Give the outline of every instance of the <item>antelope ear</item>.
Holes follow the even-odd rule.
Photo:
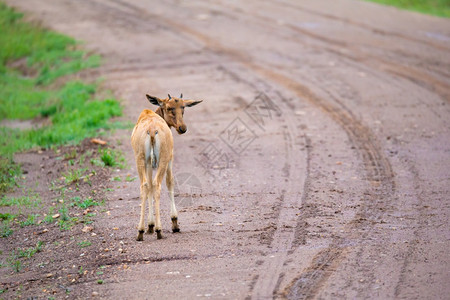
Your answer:
[[[146,96],[150,103],[155,104],[153,105],[161,106],[163,105],[163,101],[157,97],[151,96],[147,94],[146,95]]]
[[[190,107],[194,106],[202,102],[204,100],[197,100],[199,101],[193,100],[185,100],[183,101],[185,106]]]

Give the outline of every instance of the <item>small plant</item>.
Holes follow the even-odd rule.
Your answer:
[[[84,248],[92,245],[92,243],[90,241],[86,240],[87,241],[82,241],[77,244],[82,248]]]
[[[127,175],[126,179],[124,180],[128,182],[132,182],[137,179],[135,178],[137,177],[132,177],[131,175]]]
[[[3,239],[4,238],[8,237],[13,234],[13,230],[10,227],[10,222],[8,221],[2,221],[2,223],[0,227],[0,235]]]
[[[91,198],[87,198],[83,200],[80,197],[76,196],[71,199],[73,201],[71,204],[72,207],[75,206],[85,209],[92,206],[97,206],[101,204],[95,201]]]
[[[97,214],[93,213],[87,213],[87,214],[83,216],[83,220],[81,222],[85,224],[89,224],[93,223],[92,217],[93,217]]]
[[[78,218],[70,218],[69,213],[68,215],[68,210],[66,206],[64,206],[59,209],[60,217],[58,222],[59,224],[60,230],[70,230],[77,219]]]
[[[81,276],[83,273],[83,268],[81,265],[78,270],[78,272]]]
[[[121,182],[123,180],[118,176],[114,177],[110,180],[113,181]]]
[[[99,149],[100,157],[101,161],[103,162],[105,166],[115,167],[124,168],[125,166],[125,159],[122,153],[122,152],[115,150],[107,148],[108,149]]]
[[[105,165],[100,159],[96,158],[92,158],[90,161],[91,164],[95,166],[97,166],[104,167]]]
[[[83,177],[84,179],[84,174],[87,169],[72,169],[74,170],[69,170],[63,174],[65,184],[72,184],[72,183],[80,181]]]
[[[18,257],[21,258],[21,257],[30,258],[36,253],[41,251],[42,249],[42,245],[45,244],[41,241],[38,241],[35,247],[33,247],[25,249],[19,249]]]
[[[19,207],[23,206],[28,207],[32,207],[32,206],[36,207],[40,204],[41,200],[38,194],[34,194],[28,193],[30,194],[26,196],[16,197],[9,197],[5,196],[0,199],[0,206],[15,206]]]
[[[10,227],[10,223],[15,217],[16,216],[8,213],[3,213],[1,214],[0,215],[0,219],[2,220],[0,228],[0,235],[2,238],[11,236],[13,232],[13,231]]]
[[[22,269],[22,265],[20,260],[18,258],[14,250],[13,250],[8,259],[8,263],[11,268],[16,272],[18,272]]]
[[[43,221],[48,224],[53,222],[53,220],[54,220],[52,216],[53,216],[54,212],[54,207],[50,207],[49,210],[48,214],[45,217]]]
[[[65,153],[64,158],[67,160],[72,160],[76,158],[77,154],[77,153],[76,149],[73,149],[69,152]]]
[[[103,284],[104,281],[102,279],[98,279],[100,280],[97,280],[98,285],[99,284]]]
[[[30,214],[25,221],[20,221],[19,223],[20,227],[30,226],[31,225],[35,225],[36,223],[36,218],[40,215],[36,214]]]

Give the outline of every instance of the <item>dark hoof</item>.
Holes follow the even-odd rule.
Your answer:
[[[148,229],[146,233],[149,234],[153,234],[154,232],[154,225],[152,224],[150,225],[148,225]]]
[[[143,235],[144,231],[143,230],[141,231],[142,230],[138,231],[138,235],[136,239],[138,241],[143,241]]]
[[[157,238],[158,239],[162,239],[162,237],[161,230],[156,230]]]
[[[173,233],[181,232],[180,231],[178,224],[177,219],[178,218],[172,218],[172,229]]]

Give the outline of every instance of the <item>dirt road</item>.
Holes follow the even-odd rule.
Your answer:
[[[104,56],[105,64],[98,70],[83,74],[90,79],[105,78],[104,85],[124,101],[125,119],[134,122],[142,109],[150,107],[144,96],[148,93],[162,97],[169,93],[195,99],[204,99],[204,103],[186,111],[187,134],[175,137],[175,170],[178,188],[181,234],[171,234],[167,195],[163,192],[163,241],[147,235],[142,243],[134,242],[139,215],[139,183],[135,182],[110,196],[111,217],[96,226],[107,233],[116,226],[115,239],[126,251],[112,255],[101,264],[117,266],[126,263],[129,267],[115,270],[102,286],[92,282],[78,283],[79,294],[118,299],[192,299],[206,297],[217,299],[324,298],[366,298],[445,299],[450,295],[450,229],[450,179],[450,21],[359,1],[204,1],[60,0],[9,0],[11,4],[46,26],[86,42],[85,47]],[[130,130],[116,132],[132,168],[121,172],[136,174],[129,140]]]

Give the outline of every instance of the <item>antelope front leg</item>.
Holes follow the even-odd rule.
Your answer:
[[[170,214],[172,222],[172,230],[175,234],[175,232],[180,232],[180,229],[178,225],[178,215],[177,210],[175,205],[174,194],[174,179],[172,173],[172,161],[170,161],[168,166],[166,178],[166,183],[168,190],[171,203],[170,210]]]

